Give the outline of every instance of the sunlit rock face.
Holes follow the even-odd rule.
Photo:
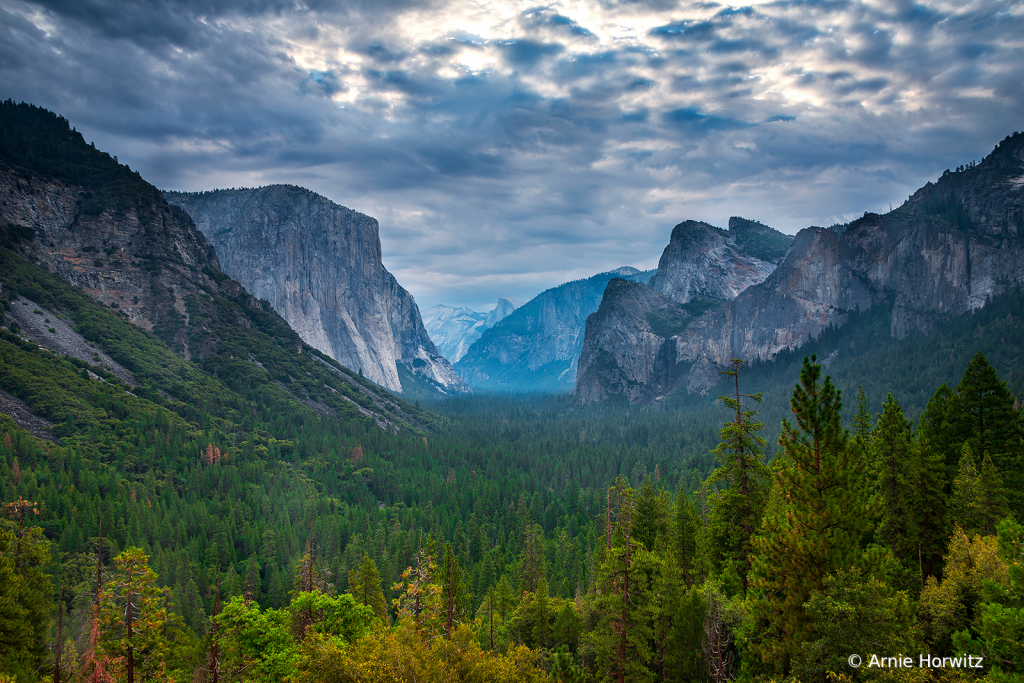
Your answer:
[[[429,339],[414,299],[382,265],[378,223],[375,219],[339,205],[302,187],[275,185],[262,188],[191,193],[165,192],[168,202],[185,210],[215,249],[224,271],[257,297],[267,300],[307,343],[391,391],[403,391],[402,375],[444,393],[463,393],[469,389]]]
[[[1007,138],[982,163],[947,174],[917,191],[899,208],[885,215],[867,214],[852,223],[832,229],[813,227],[800,231],[779,266],[762,281],[749,285],[730,301],[698,313],[692,306],[701,293],[728,293],[719,276],[724,269],[692,266],[724,248],[699,225],[688,221],[686,232],[706,235],[700,246],[669,247],[650,285],[690,309],[674,318],[676,325],[662,325],[661,342],[644,336],[658,332],[650,323],[651,310],[665,310],[665,301],[608,290],[598,312],[589,319],[575,391],[582,400],[592,402],[618,396],[635,403],[657,400],[679,388],[702,393],[714,384],[717,369],[733,358],[766,361],[815,337],[829,326],[842,327],[850,312],[892,301],[890,333],[899,339],[914,331],[928,332],[940,321],[982,306],[986,300],[1024,282],[1024,133]],[[639,311],[620,310],[625,306],[640,307]]]

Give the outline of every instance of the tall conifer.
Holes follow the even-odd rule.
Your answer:
[[[1006,486],[1008,501],[1012,510],[1019,515],[1024,513],[1024,491],[1020,491],[1024,483],[1024,442],[1020,415],[1014,408],[1014,399],[1007,387],[987,361],[984,355],[978,352],[969,363],[957,388],[956,413],[954,420],[960,442],[967,441],[971,444],[972,450],[980,459],[990,454]]]
[[[762,460],[762,448],[766,442],[760,435],[764,428],[763,424],[755,419],[756,412],[742,402],[746,399],[754,403],[762,403],[762,393],[740,394],[739,373],[745,364],[742,360],[733,359],[730,368],[722,373],[733,379],[735,390],[732,396],[721,396],[718,400],[734,413],[734,418],[722,426],[720,433],[720,443],[714,450],[719,466],[708,479],[708,484],[724,483],[727,487],[714,495],[711,526],[721,564],[730,565],[746,589],[752,549],[752,539],[760,524],[762,513],[768,497],[770,472]]]
[[[762,634],[750,643],[751,657],[746,664],[754,669],[788,672],[804,657],[804,646],[818,635],[804,605],[814,593],[822,590],[824,577],[838,570],[859,564],[861,557],[859,541],[870,527],[859,482],[866,468],[861,449],[851,447],[851,438],[841,424],[841,395],[828,378],[820,382],[822,369],[813,356],[804,360],[799,383],[794,389],[791,404],[795,425],[784,419],[779,443],[783,450],[782,462],[776,472],[777,506],[764,521],[763,533],[754,540],[756,554],[751,572],[752,614]]]

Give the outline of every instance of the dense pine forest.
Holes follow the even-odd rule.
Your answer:
[[[244,296],[210,289],[184,303],[209,339],[200,355],[185,359],[162,328],[148,334],[25,257],[32,232],[9,226],[0,230],[0,398],[13,414],[21,406],[42,420],[20,423],[0,413],[0,681],[662,681],[1018,680],[1024,673],[1024,442],[1022,353],[1024,293],[1013,291],[922,336],[892,340],[884,308],[851,315],[851,322],[770,363],[747,366],[738,359],[707,396],[679,394],[656,406],[581,407],[569,396],[479,396],[416,404],[378,397],[369,383],[303,344],[279,317]],[[32,153],[5,131],[0,149],[26,172],[93,185],[99,203],[141,183],[75,142]],[[91,361],[53,351],[46,340],[59,320],[95,352]],[[17,323],[38,316],[41,338]]]

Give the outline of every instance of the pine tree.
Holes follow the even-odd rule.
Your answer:
[[[979,532],[984,526],[984,511],[980,500],[981,496],[981,482],[970,444],[965,442],[962,447],[958,473],[952,484],[952,493],[950,501],[950,523],[960,527],[970,537]]]
[[[927,440],[932,451],[941,457],[945,465],[945,480],[947,484],[955,477],[964,439],[959,438],[954,424],[956,411],[956,394],[946,384],[942,384],[929,400],[919,420],[919,435]]]
[[[682,487],[679,488],[672,518],[672,554],[674,563],[679,569],[680,578],[688,586],[701,581],[702,575],[698,563],[698,547],[701,530],[700,522],[693,503],[687,495]]]
[[[349,586],[348,593],[352,595],[358,603],[370,607],[376,615],[386,623],[390,621],[387,604],[383,594],[380,575],[376,564],[365,552],[358,568],[350,571],[348,578]]]
[[[450,641],[458,625],[468,620],[470,611],[468,590],[464,578],[464,573],[460,566],[450,543],[446,543],[445,553],[442,561],[439,575],[441,603],[442,631],[446,639]]]
[[[549,604],[548,588],[546,580],[543,575],[539,579],[533,599],[533,608],[531,617],[531,631],[533,647],[550,647],[552,632],[551,623],[551,610]]]
[[[650,551],[660,550],[669,537],[668,510],[669,506],[667,492],[655,488],[649,476],[641,488],[636,504],[636,516],[634,532],[634,539]]]
[[[912,446],[910,469],[916,494],[912,498],[912,513],[917,532],[918,547],[917,554],[920,587],[924,586],[928,576],[937,576],[941,569],[947,536],[948,498],[946,491],[945,460],[943,454],[933,451],[927,437],[919,433]]]
[[[43,663],[46,656],[45,643],[49,633],[51,577],[43,571],[49,560],[49,543],[43,535],[42,528],[24,525],[25,516],[37,514],[35,504],[20,499],[4,506],[4,513],[14,521],[0,520],[0,672],[9,672],[27,681]]]
[[[873,427],[872,422],[872,417],[867,405],[867,399],[862,385],[858,385],[857,397],[857,411],[853,420],[854,430],[854,435],[866,441],[868,440]]]
[[[642,681],[651,679],[652,652],[650,645],[652,633],[647,612],[651,586],[645,585],[647,574],[643,571],[649,564],[649,553],[633,539],[635,519],[635,492],[620,475],[612,488],[615,498],[614,523],[609,506],[608,522],[613,525],[608,534],[609,544],[605,549],[598,573],[598,593],[594,602],[601,617],[601,624],[589,636],[597,655],[598,665],[606,671],[609,677],[621,683],[625,680]]]
[[[790,671],[804,656],[804,644],[818,636],[803,606],[815,592],[821,591],[826,575],[861,562],[860,540],[870,528],[862,496],[857,487],[865,469],[861,450],[852,446],[849,434],[841,425],[841,396],[828,377],[821,383],[821,367],[813,356],[804,359],[799,384],[794,388],[791,404],[796,426],[784,419],[779,443],[783,450],[782,461],[776,472],[773,494],[777,508],[765,517],[762,533],[753,541],[756,553],[751,572],[752,614],[762,633],[752,642],[745,666],[784,672]]]
[[[707,484],[725,483],[726,488],[713,496],[711,534],[714,539],[720,565],[729,566],[739,577],[745,592],[752,550],[751,541],[759,525],[768,494],[770,472],[762,460],[762,449],[766,442],[760,435],[764,428],[762,423],[754,419],[756,413],[743,403],[743,398],[761,404],[762,394],[740,394],[739,373],[745,364],[742,360],[733,359],[730,369],[722,372],[734,380],[735,390],[733,396],[720,396],[719,401],[735,412],[735,418],[721,427],[719,444],[714,450],[719,466],[708,479]]]
[[[911,423],[904,417],[901,407],[890,393],[883,406],[883,410],[870,437],[871,464],[874,476],[874,489],[878,498],[880,518],[875,537],[883,546],[889,548],[897,558],[906,563],[917,563],[919,543],[918,532],[912,510],[917,492],[914,483],[917,478],[912,468],[914,464],[911,451],[913,436]]]
[[[1011,509],[1019,515],[1024,514],[1024,434],[1020,415],[1014,408],[1014,400],[1006,385],[988,363],[984,355],[978,352],[968,365],[957,388],[956,412],[954,424],[961,440],[971,443],[972,451],[982,457],[989,453],[1004,480]]]
[[[100,634],[98,646],[110,663],[110,670],[116,676],[122,673],[128,683],[134,683],[137,675],[140,680],[157,680],[165,675],[168,642],[165,634],[171,620],[165,605],[166,591],[156,588],[156,575],[148,565],[148,558],[142,550],[136,547],[130,547],[114,558],[114,569],[110,580],[104,585],[100,606]]]
[[[515,608],[516,604],[516,600],[514,592],[507,576],[503,574],[499,580],[497,586],[495,593],[495,607],[502,621],[506,621]]]
[[[402,581],[395,584],[392,589],[399,592],[399,597],[393,601],[393,605],[400,616],[405,616],[412,620],[414,630],[422,637],[431,637],[435,633],[440,611],[440,589],[437,582],[436,542],[432,537],[428,537],[425,544],[418,549],[414,564],[406,569],[402,575]]]
[[[979,533],[986,535],[994,534],[999,521],[1007,515],[1008,509],[1000,477],[989,455],[984,458],[982,468],[978,469],[969,442],[964,442],[958,473],[953,483],[950,522],[954,525],[959,525],[969,537]]]
[[[1000,521],[1009,515],[1009,506],[1007,501],[1006,490],[1003,485],[1002,478],[991,456],[985,453],[980,473],[980,502],[984,512],[985,525],[984,530],[988,535],[995,534]]]

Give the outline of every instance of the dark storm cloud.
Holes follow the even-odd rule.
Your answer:
[[[654,266],[673,224],[690,217],[722,224],[736,212],[792,231],[809,224],[829,224],[895,203],[942,169],[979,157],[1010,131],[1024,108],[1021,59],[1024,16],[1017,3],[983,0],[955,12],[945,5],[899,1],[874,6],[846,0],[785,2],[733,7],[714,3],[636,2],[550,3],[523,10],[497,2],[457,4],[462,0],[370,2],[201,1],[9,0],[0,9],[0,86],[2,94],[55,109],[104,148],[162,187],[185,189],[295,181],[380,219],[386,263],[426,306],[439,301],[480,305],[502,294],[528,298],[547,286],[621,265]]]

